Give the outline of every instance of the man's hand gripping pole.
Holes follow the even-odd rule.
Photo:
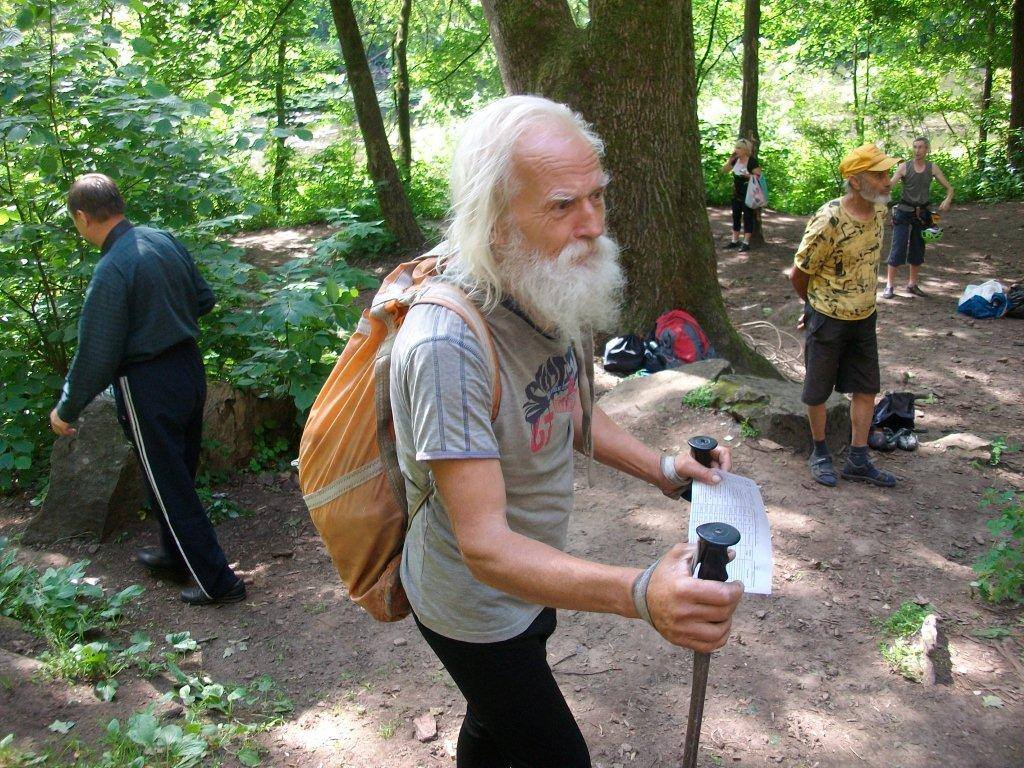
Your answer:
[[[733,527],[724,523],[707,523],[697,527],[698,546],[694,567],[695,578],[725,582],[727,578],[726,566],[729,560],[728,548],[736,545],[740,539],[740,533]],[[695,652],[694,657],[690,707],[689,711],[682,764],[683,768],[694,768],[696,764],[711,654]],[[691,455],[703,466],[711,467],[712,452],[717,446],[717,441],[708,436],[697,436],[688,441],[691,448]],[[683,496],[689,500],[691,496],[691,488]]]

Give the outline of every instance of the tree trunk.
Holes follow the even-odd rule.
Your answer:
[[[978,143],[978,153],[977,166],[979,170],[983,168],[986,160],[990,111],[992,103],[993,69],[992,49],[995,42],[995,9],[991,4],[988,9],[986,36],[986,48],[987,56],[984,66],[984,74],[981,104],[981,114],[979,122]]]
[[[646,333],[663,311],[682,307],[695,315],[722,356],[728,358],[739,370],[777,376],[774,366],[748,347],[729,322],[718,281],[716,259],[706,207],[699,155],[691,0],[667,0],[639,3],[622,0],[590,0],[590,22],[585,29],[576,28],[565,0],[482,0],[504,83],[509,93],[538,93],[571,106],[592,123],[606,145],[605,164],[614,180],[608,192],[609,230],[622,246],[622,261],[628,277],[623,316],[630,330]]]
[[[853,61],[852,78],[854,105],[854,127],[858,140],[858,144],[863,144],[865,135],[864,124],[861,113],[861,101],[860,97],[858,76],[859,72],[859,43],[855,40],[853,52]]]
[[[744,12],[741,113],[739,135],[753,140],[756,148],[759,143],[758,119],[759,56],[760,0],[745,0]]]
[[[400,150],[402,171],[406,179],[410,177],[412,157],[410,111],[410,84],[407,57],[407,48],[409,28],[412,6],[412,0],[402,0],[399,28],[396,35],[395,50],[396,84],[394,89],[398,127],[401,145]]]
[[[755,154],[759,150],[758,111],[760,0],[745,0],[744,11],[741,114],[739,136],[753,142]],[[755,248],[765,245],[765,240],[762,223],[762,209],[756,209],[754,219],[754,228],[750,238],[750,246]]]
[[[1008,147],[1008,160],[1017,169],[1024,168],[1024,0],[1014,0],[1013,10],[1011,54],[1011,96]]]
[[[411,252],[423,246],[424,238],[416,222],[392,155],[370,69],[352,5],[351,0],[331,0],[332,15],[342,50],[347,76],[352,93],[357,117],[366,150],[369,173],[374,183],[376,194],[386,226],[396,238],[401,251]]]
[[[275,73],[275,100],[276,128],[281,132],[285,131],[287,118],[284,88],[284,79],[287,49],[287,33],[283,27],[280,32]],[[275,155],[271,197],[272,205],[276,215],[280,216],[283,208],[281,191],[283,179],[287,165],[287,154],[286,137],[278,134],[275,138]]]

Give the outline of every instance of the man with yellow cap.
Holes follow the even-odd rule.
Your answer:
[[[806,372],[802,400],[806,405],[814,447],[809,462],[813,479],[832,488],[839,480],[826,444],[826,401],[833,390],[851,394],[852,441],[841,477],[884,487],[895,486],[896,477],[875,467],[867,456],[867,440],[880,381],[876,329],[876,291],[878,264],[880,260],[885,206],[892,190],[888,171],[898,162],[870,143],[852,150],[838,166],[847,190],[843,197],[826,202],[810,219],[794,260],[791,281],[797,293],[806,302],[805,359]]]

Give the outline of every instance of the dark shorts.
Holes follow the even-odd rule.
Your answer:
[[[926,208],[919,208],[914,211],[905,211],[895,206],[893,210],[893,226],[890,253],[887,259],[887,265],[897,267],[907,263],[914,265],[920,265],[924,263],[925,243],[921,232],[933,224],[931,212]]]
[[[833,392],[874,394],[880,392],[880,380],[876,330],[877,312],[862,320],[850,321],[834,319],[807,306],[804,355],[806,372],[801,400],[808,405],[822,405]]]

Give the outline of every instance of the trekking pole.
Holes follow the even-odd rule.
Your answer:
[[[740,533],[733,526],[723,523],[707,523],[696,527],[698,546],[694,567],[695,577],[704,580],[726,581],[728,577],[726,567],[729,559],[728,548],[736,545],[740,539]],[[698,750],[711,653],[695,652],[694,656],[690,703],[682,764],[683,768],[695,768]],[[690,439],[691,455],[702,465],[711,467],[711,452],[717,445],[717,441],[709,437],[699,436]]]

